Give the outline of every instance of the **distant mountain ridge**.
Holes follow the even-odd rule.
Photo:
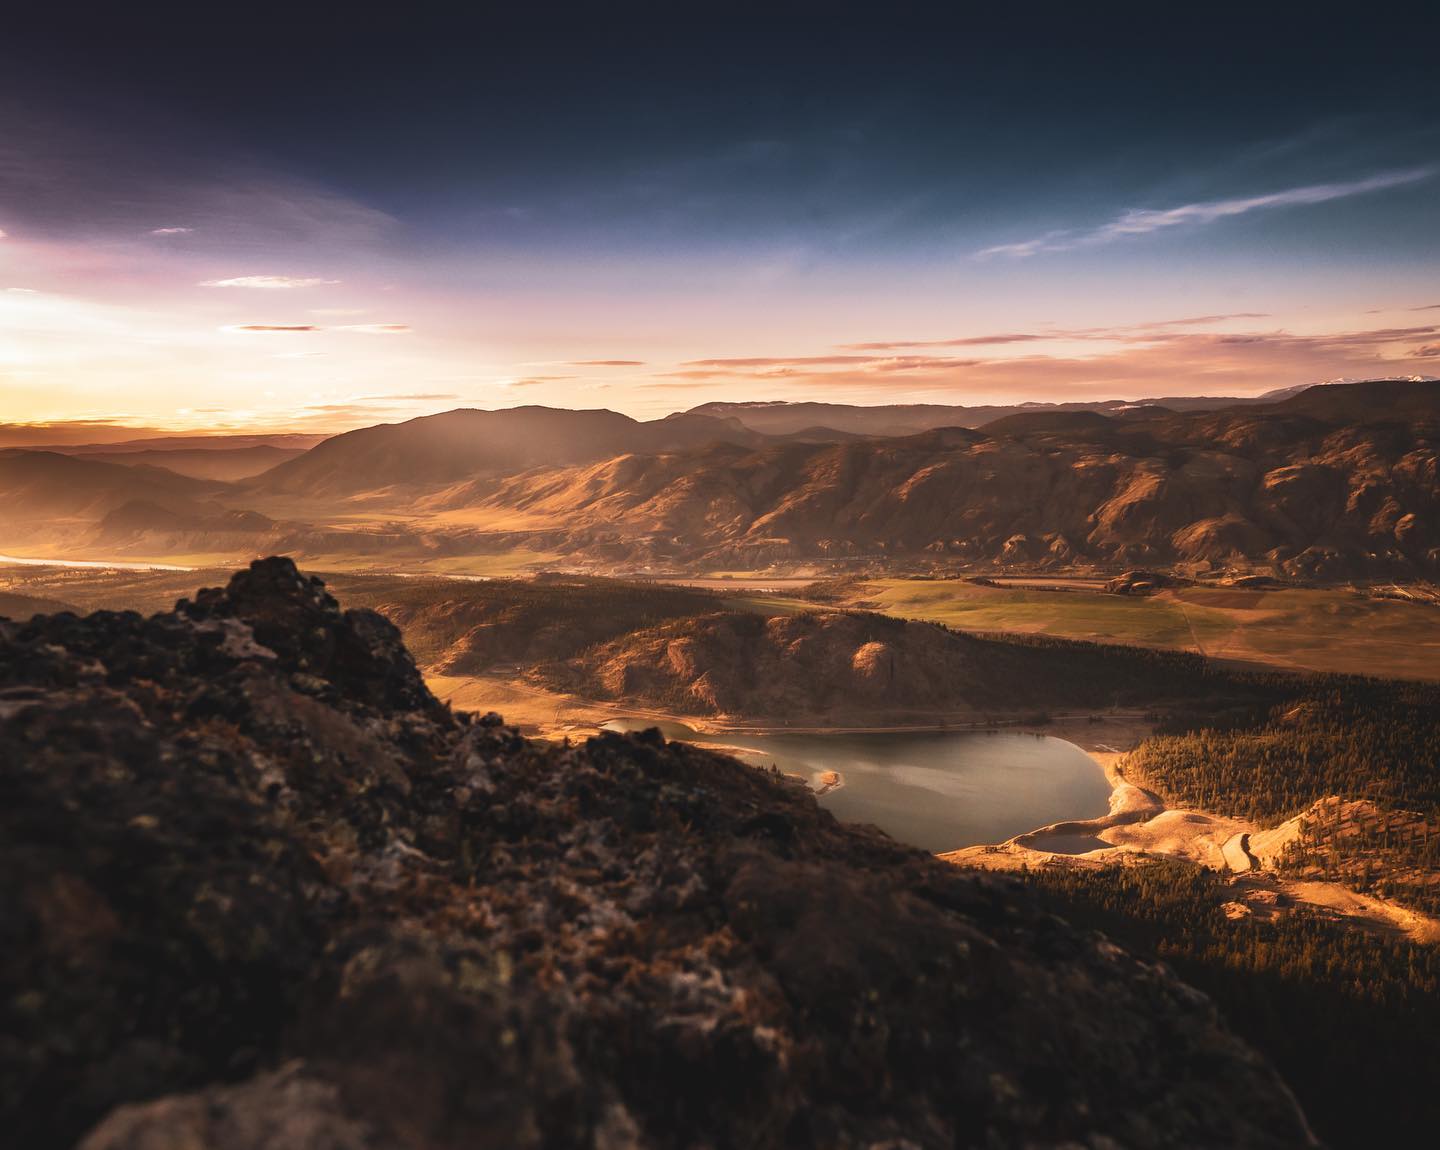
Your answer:
[[[557,525],[546,545],[576,556],[600,545],[635,562],[749,568],[807,560],[943,561],[1024,568],[1081,563],[1263,565],[1293,575],[1328,577],[1436,572],[1440,566],[1440,383],[1377,383],[1313,388],[1268,404],[1209,412],[1156,411],[1131,419],[1049,411],[1014,414],[984,430],[938,429],[911,436],[835,443],[772,443],[758,449],[719,444],[693,452],[543,469],[507,478],[486,495],[466,494],[478,507],[524,513]]]
[[[690,409],[686,414],[733,418],[749,428],[769,434],[784,434],[821,428],[863,435],[898,436],[948,426],[981,427],[1008,416],[1041,412],[1095,412],[1107,414],[1159,408],[1172,411],[1199,411],[1272,403],[1298,393],[1313,385],[1307,384],[1273,390],[1256,397],[1162,397],[1134,400],[1109,400],[1050,403],[1026,402],[1009,405],[976,405],[907,404],[867,406],[808,401],[713,401]]]
[[[753,569],[828,561],[992,569],[1198,565],[1258,567],[1293,576],[1332,578],[1434,577],[1440,567],[1440,381],[1373,381],[1310,387],[1223,409],[1182,412],[1120,403],[1105,412],[1052,404],[1013,410],[977,428],[950,425],[883,437],[818,427],[812,405],[776,408],[804,427],[771,435],[731,417],[691,412],[645,423],[615,412],[526,407],[496,411],[460,410],[338,435],[262,474],[231,483],[193,479],[153,466],[122,466],[94,456],[0,450],[0,498],[16,510],[0,522],[0,540],[34,549],[60,529],[73,553],[102,547],[105,555],[254,554],[251,549],[386,558],[489,554],[521,548],[598,569]]]
[[[0,449],[0,496],[5,499],[7,517],[12,521],[44,520],[62,517],[101,516],[132,500],[143,500],[176,512],[198,513],[201,502],[224,490],[224,485],[153,467],[134,467],[58,453],[16,449]]]
[[[431,484],[453,482],[481,475],[510,474],[536,466],[586,462],[625,453],[651,453],[719,442],[756,444],[761,438],[735,420],[686,414],[646,423],[606,409],[574,410],[526,406],[492,411],[465,409],[352,431],[326,440],[300,457],[272,469],[252,482],[253,490],[272,494],[339,495],[397,484]]]

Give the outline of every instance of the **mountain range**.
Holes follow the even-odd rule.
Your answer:
[[[17,511],[0,530],[34,541],[65,519],[72,543],[152,554],[196,549],[186,533],[205,531],[209,546],[261,550],[347,542],[357,554],[380,547],[391,557],[494,552],[522,546],[595,567],[753,568],[830,561],[1015,568],[1075,566],[1248,566],[1294,576],[1334,578],[1430,575],[1440,569],[1440,382],[1376,381],[1312,387],[1264,400],[1183,411],[1146,403],[1096,409],[1057,404],[1009,410],[979,427],[947,426],[901,435],[859,433],[958,409],[848,408],[841,405],[714,405],[645,423],[614,412],[527,407],[497,411],[460,410],[338,435],[257,475],[227,482],[83,455],[0,451],[0,495]]]

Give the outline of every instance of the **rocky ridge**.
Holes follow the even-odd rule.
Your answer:
[[[725,757],[643,734],[557,747],[524,741],[497,718],[454,714],[431,697],[394,627],[370,611],[346,611],[287,560],[268,559],[163,614],[52,615],[0,628],[0,1035],[0,1120],[17,1146],[82,1145],[86,1150],[455,1147],[1305,1145],[1309,1136],[1287,1090],[1261,1058],[1228,1032],[1207,1001],[1169,974],[1033,908],[1020,886],[952,868],[869,829],[839,826],[805,791]]]

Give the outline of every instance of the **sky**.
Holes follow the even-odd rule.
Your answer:
[[[1440,374],[1440,88],[1432,77],[1437,18],[1421,4],[1351,6],[1343,15],[1285,5],[1162,5],[717,4],[404,5],[383,13],[319,6],[230,9],[31,5],[5,16],[0,63],[0,423],[80,422],[184,430],[337,430],[459,407],[603,406],[647,419],[714,400],[985,403],[1257,393],[1318,380]]]

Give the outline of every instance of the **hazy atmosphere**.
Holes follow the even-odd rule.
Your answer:
[[[1440,23],[1425,6],[570,3],[478,3],[465,5],[23,6],[0,20],[0,1131],[24,1150],[1261,1150],[1414,1146],[1440,1121],[1440,579]]]
[[[1162,30],[1147,9],[1059,7],[1017,19],[972,6],[897,5],[883,11],[800,5],[751,11],[617,5],[406,15],[399,39],[388,20],[336,19],[303,10],[231,21],[214,37],[162,14],[98,7],[78,21],[33,7],[9,15],[0,55],[0,375],[11,421],[99,420],[166,428],[336,430],[450,408],[542,403],[655,416],[717,398],[963,403],[1257,392],[1310,381],[1431,374],[1440,348],[1440,131],[1429,41],[1408,22],[1355,13],[1306,22],[1283,10],[1219,6],[1168,14]]]

